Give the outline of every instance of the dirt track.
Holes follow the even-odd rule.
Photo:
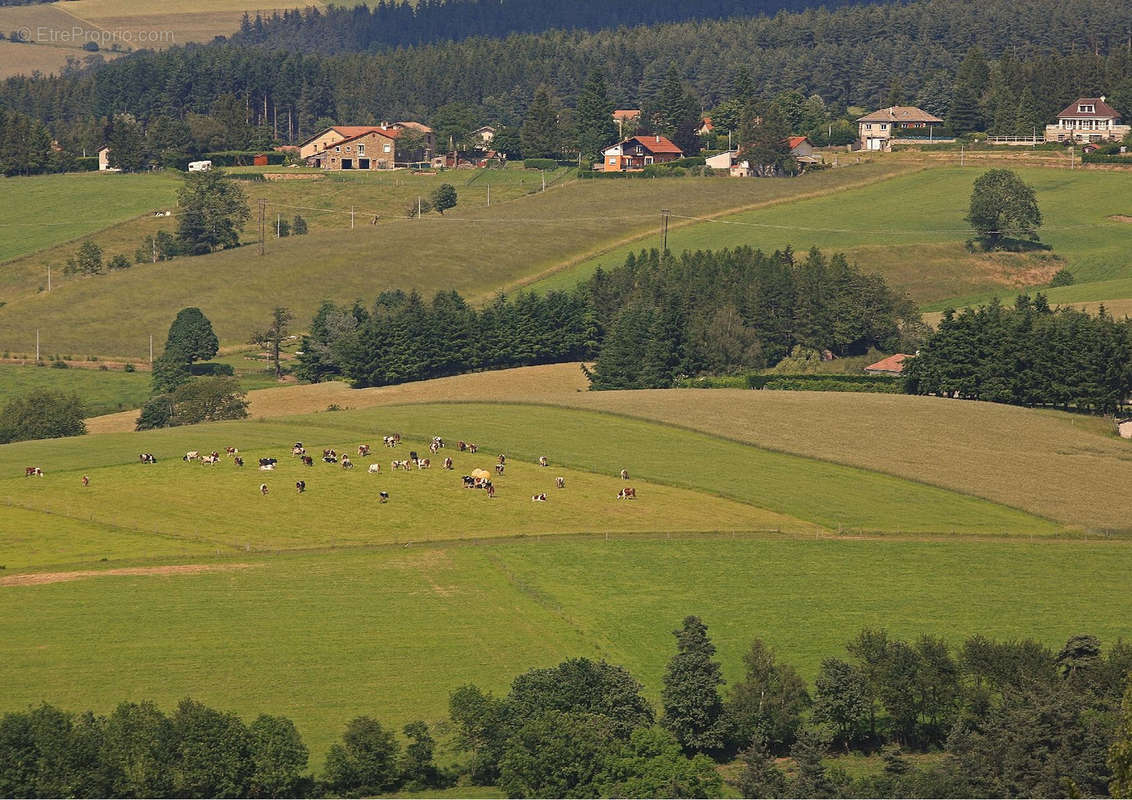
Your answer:
[[[95,570],[25,574],[9,576],[0,578],[0,586],[30,586],[72,581],[105,576],[176,575],[223,571],[230,571],[254,567],[261,565],[246,563],[206,565],[200,564],[123,568],[104,570]]]

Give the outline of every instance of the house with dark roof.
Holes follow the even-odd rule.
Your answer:
[[[1107,104],[1105,95],[1095,98],[1079,98],[1068,106],[1058,115],[1056,123],[1045,126],[1045,140],[1052,142],[1090,142],[1115,141],[1123,139],[1132,129],[1128,124],[1123,124],[1120,113]]]
[[[683,151],[669,139],[663,136],[650,134],[630,137],[602,150],[604,172],[639,171],[650,165],[672,161],[683,157]]]
[[[943,120],[917,107],[905,106],[893,106],[888,108],[875,111],[858,119],[860,147],[867,150],[890,150],[893,139],[900,138],[900,132],[914,132],[920,139],[925,131],[929,140],[933,138],[934,127],[943,124]]]

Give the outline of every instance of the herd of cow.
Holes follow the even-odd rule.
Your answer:
[[[392,459],[391,464],[392,471],[426,470],[432,466],[429,457],[420,457],[416,450],[410,451],[408,459]],[[484,470],[474,470],[473,474],[461,476],[464,488],[487,490],[489,498],[495,496],[495,486]],[[193,449],[182,456],[183,462],[199,462],[204,465],[216,465],[223,459],[218,451],[203,453]],[[322,462],[337,465],[348,471],[355,467],[348,453],[339,454],[336,450],[328,448],[322,451]],[[314,460],[301,441],[292,446],[292,456],[297,457],[305,467],[313,467]],[[244,461],[236,447],[225,447],[225,454],[238,469],[244,467]],[[257,468],[262,471],[274,471],[279,462],[276,457],[260,457]],[[446,445],[443,438],[435,435],[429,445],[429,452],[435,456]],[[396,433],[382,437],[385,447],[394,448],[401,444],[401,434]],[[455,447],[460,452],[477,453],[478,445],[460,440]],[[625,486],[618,492],[617,499],[636,499],[636,488]],[[369,444],[360,444],[357,449],[358,458],[368,458],[373,450]],[[143,464],[156,464],[157,460],[153,453],[139,453],[139,462]],[[495,468],[497,475],[503,475],[506,463],[506,454],[499,454]],[[42,477],[44,473],[39,467],[28,466],[25,470],[25,477]],[[305,479],[295,483],[296,493],[303,494],[307,490]],[[375,462],[368,465],[368,474],[381,473],[381,465]],[[452,457],[444,457],[442,464],[445,470],[454,470]],[[530,497],[535,502],[546,502],[548,498],[544,491]],[[559,475],[555,480],[555,488],[565,489],[565,478]],[[538,460],[539,467],[549,467],[549,459],[541,455]],[[382,490],[378,495],[381,503],[388,502],[389,494]],[[269,493],[268,484],[260,483],[259,492],[265,496]],[[629,478],[627,470],[621,469],[619,475],[626,482]],[[83,487],[89,485],[89,477],[85,475],[81,478]]]

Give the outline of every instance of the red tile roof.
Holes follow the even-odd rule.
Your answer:
[[[625,142],[637,141],[648,150],[652,153],[673,153],[683,155],[683,151],[676,145],[664,136],[654,135],[642,135],[628,138]]]
[[[866,372],[877,372],[900,373],[903,371],[903,363],[906,359],[914,357],[908,354],[900,354],[898,353],[883,359],[864,368]]]
[[[627,120],[641,117],[641,109],[619,109],[613,111],[612,115],[615,120]]]
[[[808,141],[807,136],[792,136],[787,138],[787,145],[791,150],[800,145],[804,142]]]
[[[1117,119],[1121,117],[1120,113],[1107,104],[1104,98],[1079,98],[1058,114],[1058,118],[1072,118],[1107,119],[1112,118]],[[1078,105],[1091,105],[1095,108],[1093,112],[1078,112]]]

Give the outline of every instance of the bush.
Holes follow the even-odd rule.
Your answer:
[[[1066,269],[1062,268],[1054,275],[1050,283],[1051,287],[1069,286],[1075,282],[1075,278],[1072,272]]]
[[[231,364],[212,362],[204,362],[202,363],[194,363],[190,365],[189,371],[191,376],[208,376],[212,377],[221,376],[234,376],[235,373],[234,368]]]
[[[51,364],[52,368],[63,369],[70,368],[66,361],[62,360],[56,360]]]
[[[1132,164],[1132,154],[1106,154],[1097,152],[1083,155],[1081,159],[1083,163],[1108,164]]]
[[[541,170],[553,170],[558,167],[558,163],[555,159],[545,158],[533,158],[529,159],[525,159],[523,163],[526,169]]]
[[[75,394],[68,395],[56,390],[40,389],[12,399],[6,404],[0,417],[0,444],[17,441],[66,437],[86,434],[83,401]]]
[[[132,373],[136,372],[135,366],[131,363],[126,363],[124,367],[124,371],[128,373]]]
[[[248,416],[246,396],[233,376],[200,377],[181,385],[173,392],[158,395],[150,399],[143,408],[136,425],[136,430],[143,430],[225,420],[243,419]]]
[[[131,261],[125,254],[116,254],[108,263],[108,268],[111,270],[117,270],[126,269],[131,266]]]

